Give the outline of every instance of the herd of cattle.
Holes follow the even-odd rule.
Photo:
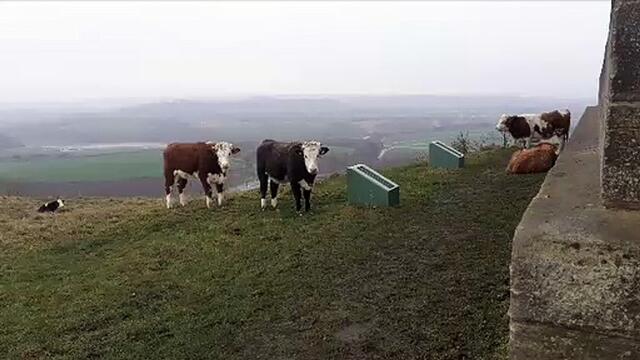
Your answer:
[[[318,161],[320,157],[328,152],[330,148],[323,146],[319,141],[290,142],[286,143],[273,140],[264,140],[257,149],[257,174],[260,184],[261,206],[263,210],[267,205],[267,187],[270,187],[272,207],[277,207],[278,186],[283,183],[289,183],[295,199],[296,210],[300,211],[302,207],[301,199],[304,195],[305,211],[310,211],[311,192],[318,172]],[[213,201],[212,185],[216,188],[218,206],[222,205],[224,197],[224,183],[228,175],[231,155],[238,153],[240,149],[227,142],[200,142],[198,143],[177,143],[169,144],[163,153],[166,201],[167,208],[172,208],[172,188],[177,184],[180,203],[183,207],[186,203],[184,191],[189,178],[200,180],[205,193],[206,206],[211,208]]]
[[[257,149],[257,175],[260,185],[261,209],[267,208],[267,191],[270,190],[270,203],[273,208],[277,207],[279,185],[286,183],[290,184],[294,198],[296,211],[301,211],[303,197],[305,211],[309,211],[312,190],[318,171],[318,160],[330,150],[317,141],[291,142],[280,142],[273,140],[264,140]],[[197,143],[173,143],[168,145],[163,152],[166,201],[166,207],[171,209],[173,188],[177,187],[180,205],[186,205],[184,190],[190,178],[199,180],[203,188],[207,207],[211,207],[213,203],[213,186],[215,186],[218,206],[222,205],[224,198],[224,185],[230,168],[231,156],[238,153],[240,149],[227,142],[199,142]],[[554,111],[535,114],[501,115],[496,126],[498,131],[510,134],[513,139],[527,149],[531,147],[532,142],[537,141],[543,144],[530,151],[526,150],[515,153],[509,165],[508,172],[536,172],[543,168],[552,166],[559,151],[563,149],[570,130],[570,111]],[[39,212],[54,212],[64,204],[61,199],[42,205]]]
[[[318,172],[318,160],[330,150],[317,141],[293,142],[280,142],[273,140],[264,140],[257,149],[257,175],[260,185],[261,209],[267,208],[267,191],[270,190],[270,203],[273,208],[277,207],[279,186],[284,183],[290,184],[294,198],[296,211],[302,210],[302,198],[304,198],[304,210],[309,212],[312,189]],[[204,190],[207,208],[213,205],[213,186],[215,186],[218,205],[222,205],[224,198],[224,185],[230,166],[230,157],[241,150],[227,142],[200,142],[198,143],[177,143],[169,144],[164,152],[164,169],[166,200],[167,209],[173,205],[172,196],[174,185],[177,185],[180,205],[187,205],[184,191],[189,178],[199,180]],[[550,144],[540,149],[553,149],[557,153],[564,148],[570,129],[570,110],[554,111],[537,114],[501,115],[496,127],[498,131],[510,134],[515,141],[522,144],[524,148],[530,148],[533,141]]]
[[[532,141],[536,140],[545,143],[553,144],[557,146],[557,152],[563,149],[566,141],[569,135],[571,114],[569,110],[558,111],[545,112],[537,114],[531,114],[511,115],[503,114],[498,121],[497,126],[497,130],[504,133],[509,133],[516,142],[523,142],[523,147],[527,148],[531,147]]]

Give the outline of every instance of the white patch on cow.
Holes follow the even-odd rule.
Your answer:
[[[205,196],[206,202],[206,204],[207,208],[211,208],[212,202],[213,204],[213,199],[211,197],[207,196]]]
[[[320,156],[321,143],[317,141],[307,141],[302,144],[302,148],[305,164],[306,169],[308,173],[312,174],[316,174],[318,171],[318,159]]]
[[[272,208],[276,208],[278,204],[278,200],[277,197],[272,199],[271,200],[271,204]]]
[[[57,202],[59,206],[57,207],[61,208],[64,207],[64,202],[60,199],[58,199]]]
[[[171,202],[172,198],[170,197],[172,197],[171,193],[166,195],[166,205],[167,209],[170,209],[171,207]]]
[[[187,203],[186,196],[184,193],[180,193],[179,195],[179,199],[181,206],[186,206]]]
[[[266,208],[267,204],[267,199],[262,198],[261,201],[261,207],[262,209]]]
[[[562,116],[566,116],[570,114],[570,111],[567,109],[563,110],[560,110],[559,112]]]
[[[506,114],[502,114],[498,121],[496,125],[496,129],[501,132],[505,132],[509,130],[508,129],[506,125],[507,118],[510,117]]]
[[[224,142],[220,142],[214,143],[208,142],[207,144],[211,145],[213,150],[215,151],[218,159],[218,163],[223,172],[226,173],[230,167],[230,158],[234,150],[234,146],[230,143],[222,141]]]
[[[211,184],[224,184],[225,176],[221,174],[218,174],[208,173],[207,178],[208,183]]]
[[[278,184],[285,184],[287,183],[287,179],[286,177],[282,180],[277,179],[272,177],[269,177],[270,181],[271,181]]]
[[[300,180],[299,183],[302,188],[306,190],[312,190],[313,186],[314,185],[309,184],[307,181],[303,179],[304,180]]]
[[[191,174],[181,170],[175,170],[174,173],[174,177],[178,177],[183,179],[188,180],[189,178],[193,178],[198,179],[198,173],[197,171]]]
[[[224,198],[224,193],[222,192],[220,193],[218,193],[217,196],[218,206],[221,206]]]

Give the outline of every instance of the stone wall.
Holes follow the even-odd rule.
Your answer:
[[[610,29],[600,81],[599,101],[602,106],[604,122],[602,137],[602,151],[601,188],[604,205],[610,208],[640,209],[640,0],[614,0],[612,4]]]
[[[640,0],[613,0],[610,28],[600,80],[599,106],[589,107],[578,124],[568,144],[525,213],[514,235],[511,268],[510,339],[510,358],[514,360],[547,359],[611,360],[616,359],[640,359],[640,210],[640,148]]]

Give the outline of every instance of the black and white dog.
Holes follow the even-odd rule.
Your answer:
[[[46,203],[41,206],[38,210],[38,212],[42,213],[46,212],[50,212],[52,213],[63,207],[64,207],[64,203],[62,199],[57,199],[57,200]]]

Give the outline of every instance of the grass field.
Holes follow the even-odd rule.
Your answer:
[[[126,152],[109,153],[87,156],[47,157],[16,161],[8,159],[0,161],[0,181],[14,181],[18,180],[58,182],[67,181],[99,181],[122,180],[135,178],[156,177],[162,177],[162,150],[146,150]]]
[[[130,199],[121,201],[84,199],[69,203],[65,211],[51,217],[33,214],[34,201],[9,197],[0,200],[0,261],[0,354],[9,359],[134,359],[506,359],[510,239],[520,217],[544,176],[506,176],[504,170],[509,153],[503,151],[483,153],[469,159],[467,168],[459,172],[432,171],[423,165],[388,170],[385,174],[401,185],[401,208],[363,209],[345,204],[344,177],[334,177],[317,186],[312,213],[301,217],[293,212],[288,191],[281,200],[281,210],[261,212],[256,192],[238,194],[221,209],[207,210],[199,197],[184,208],[167,211],[159,200]]]
[[[28,160],[18,160],[4,159],[0,160],[0,182],[22,181],[27,182],[79,182],[102,181],[118,181],[143,178],[162,178],[163,163],[161,150],[155,149],[153,150],[146,150],[123,152],[116,152],[92,155],[56,156],[41,157]],[[234,171],[242,173],[254,173],[253,166],[239,158],[234,158]]]

